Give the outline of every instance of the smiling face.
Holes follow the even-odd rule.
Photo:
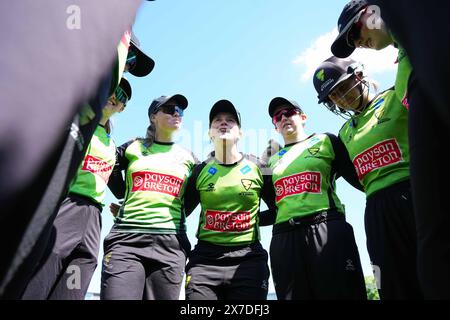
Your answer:
[[[298,131],[301,130],[303,131],[303,128],[306,122],[306,115],[293,108],[290,106],[282,105],[275,109],[273,120],[276,129],[285,139],[291,136],[297,135]]]
[[[330,93],[328,97],[334,104],[345,110],[350,111],[358,112],[361,107],[367,99],[368,93],[368,88],[363,84],[360,75],[354,75],[338,84]]]
[[[209,131],[209,136],[213,142],[217,139],[227,140],[231,140],[236,141],[240,139],[241,133],[239,126],[234,116],[229,113],[221,112],[216,115],[212,120],[211,125]]]

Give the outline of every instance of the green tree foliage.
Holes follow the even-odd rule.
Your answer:
[[[375,280],[374,276],[365,276],[366,291],[368,300],[380,300],[376,284],[376,280]]]

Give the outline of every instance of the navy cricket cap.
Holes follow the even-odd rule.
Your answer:
[[[153,70],[155,63],[153,59],[151,58],[140,49],[140,42],[132,30],[131,33],[131,37],[130,46],[129,50],[135,52],[137,57],[136,58],[136,64],[133,69],[128,71],[133,75],[139,77],[143,77],[149,74]]]
[[[301,113],[303,113],[302,109],[301,108],[296,101],[286,99],[282,97],[277,97],[273,99],[272,99],[269,105],[268,111],[271,118],[272,118],[274,114],[276,109],[281,106],[285,106],[292,107],[296,109]]]
[[[318,103],[322,103],[327,100],[328,96],[333,89],[340,83],[351,77],[357,69],[363,66],[352,59],[348,58],[343,59],[332,56],[320,64],[316,70],[314,74],[313,81],[314,86],[318,94]]]
[[[345,58],[351,55],[356,48],[353,43],[348,43],[348,33],[351,28],[356,21],[358,21],[362,14],[364,8],[365,8],[370,4],[365,0],[353,0],[346,4],[338,20],[338,30],[339,34],[331,46],[331,50],[333,54],[337,57],[341,58]]]
[[[171,100],[176,102],[178,107],[179,107],[184,110],[188,107],[188,102],[187,98],[180,94],[174,94],[176,95],[168,96],[160,96],[160,97],[153,100],[149,107],[148,111],[148,115],[149,117],[153,114],[159,111],[160,108],[164,105]]]
[[[240,114],[234,106],[229,100],[223,99],[218,101],[212,106],[212,107],[209,114],[209,126],[211,126],[211,124],[215,116],[220,113],[228,113],[233,115],[239,127],[241,127],[241,119]]]

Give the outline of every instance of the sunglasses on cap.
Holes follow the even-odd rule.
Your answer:
[[[129,99],[128,95],[125,92],[119,85],[115,90],[115,98],[120,102],[124,104],[125,107]]]
[[[296,114],[299,114],[300,112],[298,109],[294,108],[284,108],[286,109],[282,109],[275,113],[272,118],[272,122],[274,125],[279,122],[280,122],[283,116],[284,116],[287,118],[288,118]]]
[[[134,69],[136,65],[137,59],[137,55],[135,51],[129,50],[128,53],[126,63],[128,66],[128,71],[130,71]]]
[[[163,113],[168,114],[173,116],[176,112],[181,117],[183,117],[184,113],[184,110],[178,106],[174,105],[164,105],[160,107],[158,111],[162,111]]]

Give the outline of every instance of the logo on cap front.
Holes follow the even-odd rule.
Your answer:
[[[320,71],[316,73],[316,78],[321,81],[323,82],[325,79],[324,69],[321,69]]]

